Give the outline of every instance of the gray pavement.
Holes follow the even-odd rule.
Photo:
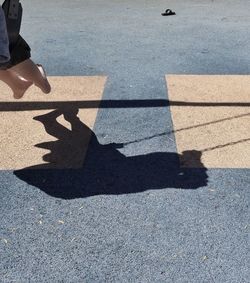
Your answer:
[[[166,99],[167,91],[164,75],[172,74],[250,74],[249,40],[250,36],[249,0],[194,1],[158,1],[132,0],[122,1],[90,0],[54,1],[22,0],[24,11],[21,33],[32,48],[32,59],[44,65],[49,76],[81,76],[103,75],[108,77],[103,100],[137,100],[148,101],[144,107],[134,107],[123,101],[123,108],[101,107],[98,113],[85,165],[81,170],[14,171],[0,171],[0,255],[0,282],[231,282],[250,282],[249,261],[249,209],[250,169],[179,169],[177,165],[177,154],[172,122],[169,107],[162,105],[154,105],[155,100],[161,101]],[[160,15],[168,8],[175,10],[176,16],[164,17]]]

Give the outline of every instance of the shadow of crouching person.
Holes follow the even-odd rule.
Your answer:
[[[96,136],[85,124],[81,122],[77,115],[78,109],[72,108],[70,109],[59,109],[41,116],[34,117],[34,119],[42,123],[47,133],[58,139],[56,141],[41,143],[35,146],[42,148],[49,149],[50,153],[45,155],[43,158],[47,163],[34,166],[15,171],[14,173],[17,177],[31,185],[40,189],[51,196],[63,199],[69,199],[80,198],[104,194],[125,194],[142,192],[147,190],[173,188],[186,189],[196,189],[207,185],[207,177],[206,169],[201,162],[201,152],[197,151],[186,151],[181,155],[171,152],[160,152],[137,156],[127,157],[120,153],[117,147],[122,145],[113,144],[103,145],[99,143]],[[191,159],[199,168],[180,168],[180,160],[186,161]],[[62,114],[65,120],[71,124],[71,130],[67,129],[56,120]]]

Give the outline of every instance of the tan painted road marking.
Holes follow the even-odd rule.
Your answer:
[[[171,111],[178,153],[188,150],[197,150],[202,152],[202,162],[206,168],[250,168],[250,76],[238,75],[167,75],[166,78]],[[183,167],[201,167],[193,160],[182,160]]]
[[[27,91],[24,98],[20,100],[21,103],[18,111],[10,111],[11,105],[15,106],[19,101],[12,98],[11,90],[4,84],[0,81],[0,101],[1,107],[8,103],[8,110],[0,112],[1,127],[0,153],[1,151],[0,166],[0,170],[15,170],[35,166],[35,168],[78,168],[82,165],[87,149],[91,133],[89,129],[93,128],[96,118],[98,108],[84,109],[80,109],[76,117],[77,107],[77,102],[88,101],[101,101],[102,96],[106,80],[106,77],[99,76],[83,77],[48,77],[53,89],[50,95],[43,94],[37,87],[33,86]],[[44,123],[33,119],[35,117],[41,115]],[[60,108],[58,113],[51,108],[51,102],[56,102],[53,105],[55,109]],[[67,122],[62,114],[69,113]],[[47,132],[45,131],[44,122],[47,126]],[[33,103],[36,110],[32,110]],[[46,110],[46,103],[48,103],[48,107]],[[61,105],[60,102],[67,102]],[[24,106],[26,101],[28,106]],[[76,118],[78,116],[81,122]],[[44,115],[50,113],[50,115]]]

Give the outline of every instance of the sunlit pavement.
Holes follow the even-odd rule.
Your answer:
[[[51,94],[45,96],[33,85],[21,101],[14,100],[7,86],[0,82],[1,156],[0,163],[1,193],[0,250],[0,282],[248,282],[249,274],[248,262],[249,255],[250,123],[250,108],[249,1],[169,1],[92,1],[38,1],[22,0],[24,11],[21,34],[31,46],[33,60],[45,66],[52,88]],[[168,7],[176,12],[176,16],[160,16]]]

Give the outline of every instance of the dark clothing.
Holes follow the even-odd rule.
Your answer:
[[[5,7],[4,11],[0,5],[0,29],[1,33],[0,42],[0,50],[2,54],[0,54],[0,65],[0,70],[5,70],[10,68],[30,58],[31,56],[31,49],[27,43],[19,34],[21,24],[22,8],[19,2],[19,17],[13,24],[13,20],[8,21],[6,13],[6,8],[9,4],[9,1],[6,0],[3,5]]]
[[[0,7],[0,64],[3,63],[4,63],[10,60],[9,47],[9,42],[7,30],[6,23],[5,15],[3,10],[1,6]]]
[[[30,58],[31,56],[31,50],[29,46],[25,40],[24,40],[19,34],[18,39],[14,46],[9,46],[10,56],[11,57],[9,61],[6,63],[0,64],[0,68],[1,70],[5,70],[14,66]]]

